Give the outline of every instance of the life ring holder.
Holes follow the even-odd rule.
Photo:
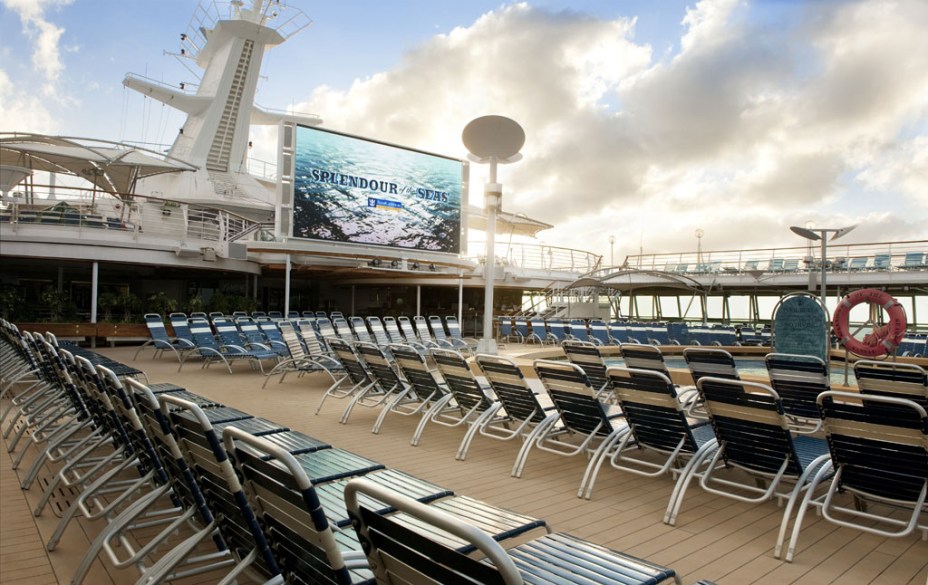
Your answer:
[[[900,344],[907,330],[907,321],[904,307],[891,295],[879,289],[860,289],[849,293],[839,302],[832,319],[833,331],[839,342],[847,351],[863,357],[877,357],[887,354],[892,354]],[[877,328],[862,340],[858,340],[851,334],[849,326],[849,314],[852,308],[863,302],[878,306],[889,315],[889,323]]]

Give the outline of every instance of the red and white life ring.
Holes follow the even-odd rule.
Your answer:
[[[849,351],[860,356],[875,357],[894,352],[901,342],[906,332],[907,322],[904,307],[889,294],[877,289],[860,289],[847,294],[839,303],[833,316],[833,330],[840,343]],[[851,336],[849,329],[849,314],[852,308],[863,302],[874,304],[886,311],[889,316],[889,322],[882,326],[874,328],[873,332],[865,336],[862,341]]]

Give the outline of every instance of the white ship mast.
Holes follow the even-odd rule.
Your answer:
[[[188,93],[183,85],[176,88],[130,74],[124,79],[123,85],[186,113],[187,117],[168,154],[196,166],[199,171],[178,176],[152,178],[139,186],[140,194],[161,194],[165,197],[259,212],[268,212],[273,210],[274,189],[246,173],[250,124],[275,125],[282,121],[292,121],[307,125],[321,124],[320,117],[270,111],[254,106],[254,99],[264,54],[267,49],[282,43],[311,24],[311,20],[302,11],[273,0],[253,0],[247,9],[241,0],[228,2],[202,2],[197,9],[186,32],[181,35],[181,58],[190,58],[204,71],[195,94]]]

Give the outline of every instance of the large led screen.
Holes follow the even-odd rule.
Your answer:
[[[301,238],[386,246],[444,253],[459,253],[461,249],[463,161],[313,128],[297,126],[294,165],[294,191],[293,236]]]

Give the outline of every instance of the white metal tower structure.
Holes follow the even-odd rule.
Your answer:
[[[139,186],[139,194],[159,194],[164,197],[225,207],[254,216],[273,213],[275,190],[270,177],[254,177],[248,174],[247,163],[249,129],[252,124],[276,125],[284,120],[312,126],[322,123],[319,117],[266,110],[255,106],[254,100],[262,62],[266,49],[279,45],[311,24],[311,20],[302,11],[273,0],[252,0],[248,8],[242,0],[227,2],[205,1],[198,6],[187,31],[181,35],[181,58],[190,58],[204,71],[195,93],[189,93],[183,84],[176,88],[130,74],[123,80],[125,86],[184,112],[188,116],[169,151],[171,156],[196,166],[198,171],[180,176],[152,178]]]

